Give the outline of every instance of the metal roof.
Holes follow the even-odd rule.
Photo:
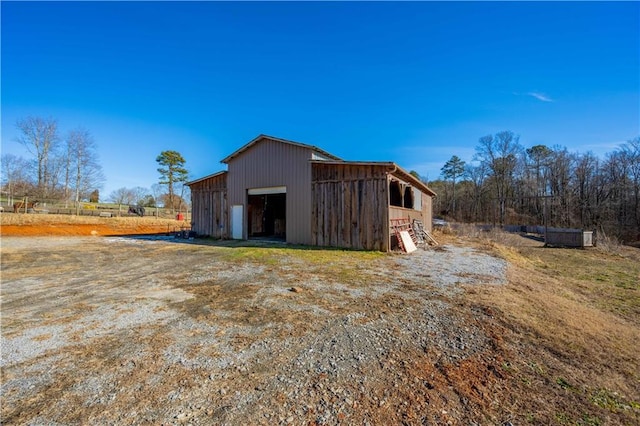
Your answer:
[[[268,139],[279,142],[293,145],[309,149],[329,158],[333,160],[341,161],[341,159],[315,146],[289,140],[274,137],[267,135],[261,134],[255,138],[228,156],[222,160],[221,159],[221,163],[228,163],[228,162],[264,139]]]
[[[205,180],[211,178],[228,173],[226,170],[224,170],[206,176],[204,177],[199,178],[192,181],[186,182],[186,185],[190,186],[191,185]]]

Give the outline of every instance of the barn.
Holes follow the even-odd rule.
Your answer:
[[[221,161],[228,169],[189,182],[192,202],[192,230],[199,235],[225,239],[279,239],[288,243],[321,246],[387,251],[391,249],[394,240],[390,227],[391,219],[421,220],[426,230],[431,230],[433,191],[422,182],[392,162],[345,161],[317,147],[301,143],[265,135],[259,135]]]

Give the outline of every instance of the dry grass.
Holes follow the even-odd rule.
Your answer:
[[[463,235],[437,229],[433,235],[442,244],[472,245],[509,261],[508,284],[503,286],[466,286],[464,294],[446,299],[453,307],[446,313],[468,325],[473,324],[491,339],[490,348],[462,361],[442,364],[437,361],[441,354],[421,353],[401,353],[397,358],[407,362],[405,376],[429,383],[438,397],[427,401],[413,382],[393,388],[386,382],[380,384],[380,393],[396,388],[398,404],[411,400],[426,402],[414,413],[451,413],[450,406],[464,407],[466,419],[474,419],[479,424],[499,424],[508,420],[511,424],[624,425],[640,424],[640,250],[611,243],[587,250],[543,248],[541,242],[494,230],[485,232],[473,227],[461,227]],[[250,270],[261,267],[267,280],[274,280],[283,286],[300,285],[302,292],[277,292],[278,304],[258,295],[256,284],[235,270],[226,283],[175,283],[195,296],[174,306],[188,315],[210,324],[266,325],[266,320],[288,325],[272,331],[278,340],[285,334],[298,336],[318,327],[319,323],[308,323],[308,310],[292,310],[288,302],[295,299],[302,306],[342,315],[359,309],[358,305],[375,303],[371,300],[343,298],[341,291],[356,290],[362,285],[362,273],[385,254],[304,248],[223,247],[198,259],[197,265],[216,264],[244,265]],[[203,379],[201,371],[192,372],[177,366],[169,375],[152,356],[134,360],[142,368],[133,370],[130,385],[122,389],[125,407],[139,407],[135,395],[139,390],[165,395],[183,381],[187,383]],[[2,214],[2,226],[40,227],[53,226],[95,227],[105,223],[138,230],[156,218],[98,218],[45,215]],[[106,338],[79,359],[81,369],[111,371],[123,366],[114,363],[119,355],[110,353],[115,345]],[[131,329],[130,340],[153,347],[152,353],[162,353],[169,344],[163,330],[159,328],[150,335]],[[398,295],[381,297],[375,311],[384,312],[390,303],[397,303],[397,313],[406,309]],[[49,391],[50,400],[74,383],[56,382]],[[298,284],[307,273],[323,277],[312,287]],[[148,371],[171,380],[158,384],[144,382]],[[228,314],[213,316],[211,306],[227,306]],[[74,418],[83,418],[82,401],[78,401]],[[175,225],[176,221],[159,220],[159,228]],[[246,347],[239,334],[233,344]],[[45,398],[33,401],[36,408],[46,403]],[[381,412],[387,408],[376,406],[367,412]],[[447,424],[443,415],[436,424]],[[462,424],[452,417],[451,424]],[[64,321],[66,317],[46,320]],[[45,333],[37,339],[48,339]]]
[[[511,349],[504,355],[509,359],[506,367],[517,380],[513,382],[512,394],[529,395],[526,399],[519,399],[511,408],[516,418],[537,424],[597,425],[604,424],[637,424],[640,420],[640,356],[638,350],[640,339],[640,253],[638,249],[616,246],[613,254],[605,247],[584,250],[543,248],[541,242],[538,246],[517,242],[524,237],[493,231],[463,238],[488,247],[510,261],[509,286],[468,288],[467,297],[471,303],[497,310],[504,326],[512,332]]]
[[[610,253],[620,253],[622,245],[617,238],[608,235],[603,232],[599,232],[596,237],[596,243],[600,250]]]

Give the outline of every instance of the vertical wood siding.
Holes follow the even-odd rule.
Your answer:
[[[312,178],[311,245],[327,246],[384,251],[388,251],[389,232],[387,170],[385,166],[367,165],[329,164],[313,163],[312,168]]]
[[[309,161],[312,156],[312,149],[275,141],[266,138],[228,162],[228,205],[243,205],[245,214],[243,220],[243,238],[247,238],[247,190],[251,188],[286,186],[286,241],[295,244],[311,244],[311,165]]]
[[[228,238],[230,233],[227,203],[227,174],[225,173],[210,178],[199,181],[190,185],[191,190],[192,210],[192,230],[199,235],[204,235],[216,238]]]

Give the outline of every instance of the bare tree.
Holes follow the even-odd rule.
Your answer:
[[[96,144],[92,136],[88,130],[82,128],[78,128],[69,132],[66,140],[65,161],[65,193],[69,194],[71,188],[74,192],[74,202],[78,210],[81,199],[88,198],[89,194],[97,188],[101,188],[104,180],[101,166],[98,161],[98,157]]]
[[[112,192],[109,196],[109,200],[117,204],[119,208],[119,214],[123,213],[122,212],[122,205],[130,205],[134,204],[135,198],[135,193],[130,189],[123,187]]]
[[[546,224],[557,227],[572,227],[595,228],[624,241],[640,241],[640,137],[635,137],[601,159],[590,153],[583,154],[571,153],[561,145],[549,148],[544,145],[536,145],[523,152],[517,137],[507,131],[481,138],[475,155],[476,165],[467,167],[458,188],[462,193],[458,210],[460,218],[473,221],[495,221],[499,214],[501,224]],[[429,184],[446,191],[447,182],[439,180]],[[434,208],[441,206],[436,199]]]
[[[157,218],[159,215],[159,205],[162,199],[163,193],[163,187],[160,183],[156,183],[151,186],[151,188],[152,194],[154,198],[154,202],[156,210],[155,214]]]
[[[33,168],[33,164],[21,157],[16,156],[12,154],[3,154],[0,158],[0,164],[2,188],[2,192],[6,194],[8,205],[13,204],[13,198],[17,196],[22,196],[26,195],[33,190],[34,185],[30,178]]]
[[[22,134],[16,140],[21,144],[35,157],[37,165],[37,187],[40,197],[46,198],[49,191],[46,184],[49,182],[51,173],[49,161],[55,150],[58,141],[57,126],[57,121],[51,118],[47,119],[29,116],[23,119],[18,119],[16,125]]]
[[[482,199],[486,186],[487,169],[485,163],[480,163],[477,165],[466,165],[464,173],[464,177],[472,183],[472,211],[469,215],[475,221],[481,220],[481,207]]]
[[[625,162],[629,163],[628,170],[628,175],[631,188],[629,207],[632,213],[634,221],[636,234],[640,239],[640,136],[628,141],[621,148],[622,156]]]
[[[491,174],[491,179],[494,185],[499,206],[499,215],[500,225],[504,224],[506,209],[506,202],[513,183],[514,173],[516,169],[519,154],[521,153],[522,148],[519,143],[519,137],[510,131],[504,131],[493,135],[488,135],[480,138],[478,147],[476,149],[476,159],[485,165]]]
[[[592,226],[597,224],[600,220],[602,204],[602,197],[598,196],[601,189],[599,172],[600,168],[600,163],[597,157],[593,153],[589,152],[583,155],[576,156],[575,165],[573,176],[573,193],[575,194],[578,211],[577,214],[579,222],[583,225]]]
[[[145,202],[145,200],[149,193],[149,190],[146,188],[140,187],[136,187],[131,189],[132,193],[134,197],[134,202],[136,205],[143,206]]]
[[[547,203],[547,198],[549,194],[549,181],[551,162],[553,155],[553,150],[544,145],[536,145],[526,150],[526,154],[523,159],[524,161],[524,168],[520,184],[522,187],[518,192],[523,199],[522,203],[526,208],[528,214],[533,216],[537,221],[544,220],[544,207]]]

